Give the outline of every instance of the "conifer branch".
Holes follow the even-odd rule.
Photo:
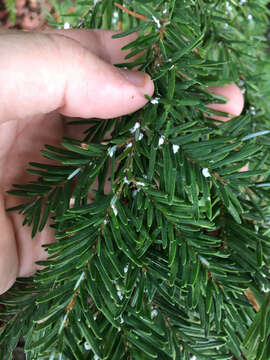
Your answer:
[[[48,259],[37,263],[43,266],[30,281],[21,278],[0,300],[0,348],[6,349],[0,360],[10,360],[19,334],[25,337],[25,348],[28,358],[50,359],[125,359],[244,360],[269,360],[270,339],[269,274],[270,255],[269,208],[270,164],[269,153],[269,106],[264,99],[267,89],[262,93],[263,80],[259,73],[267,61],[264,33],[268,12],[264,0],[234,1],[161,1],[156,2],[135,0],[124,3],[98,1],[85,5],[84,16],[77,27],[98,28],[123,26],[124,32],[113,37],[119,38],[139,31],[139,37],[122,49],[131,51],[127,58],[143,52],[143,56],[131,63],[117,64],[131,68],[136,66],[150,74],[155,84],[155,94],[144,108],[133,114],[101,122],[91,119],[71,122],[90,125],[80,140],[64,138],[61,149],[47,145],[42,155],[54,161],[54,165],[32,163],[31,172],[39,176],[38,181],[16,186],[9,193],[28,199],[14,209],[25,215],[25,224],[32,225],[32,237],[52,219],[56,242],[44,246],[48,253]],[[211,116],[226,116],[206,106],[215,103],[225,104],[226,99],[209,93],[207,87],[224,85],[235,81],[246,94],[243,114],[226,122],[217,123]],[[90,203],[88,197],[96,179],[99,183]],[[248,162],[250,167],[248,171],[238,172]],[[109,193],[103,190],[108,179],[110,187]],[[104,137],[111,130],[110,138]]]

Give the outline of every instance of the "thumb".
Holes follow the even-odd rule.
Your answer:
[[[16,119],[20,119],[39,114],[44,114],[56,110],[65,115],[72,117],[79,117],[86,118],[90,117],[109,118],[124,115],[135,111],[142,107],[147,101],[143,94],[147,94],[151,97],[154,91],[154,86],[149,76],[145,73],[119,69],[101,59],[84,47],[77,41],[62,35],[11,31],[0,34],[0,46],[1,50],[0,61],[0,122]]]

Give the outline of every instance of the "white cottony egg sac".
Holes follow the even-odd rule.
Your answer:
[[[87,342],[85,342],[84,345],[85,350],[90,350],[91,348],[90,344]]]
[[[173,152],[175,155],[178,151],[180,147],[178,146],[180,145],[173,144]]]
[[[163,135],[159,138],[159,142],[158,145],[160,146],[164,144],[165,137]]]
[[[131,128],[130,133],[133,133],[131,134],[135,133],[136,130],[140,128],[140,123],[138,122],[136,122],[132,129]]]
[[[208,177],[212,176],[211,175],[208,168],[203,168],[202,171],[202,175],[207,178]]]

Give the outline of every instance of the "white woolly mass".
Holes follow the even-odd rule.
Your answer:
[[[126,150],[131,147],[132,147],[132,143],[128,143],[126,147],[125,146],[125,150]]]
[[[178,151],[180,147],[178,146],[180,145],[173,144],[173,152],[175,155]]]
[[[90,350],[91,348],[90,344],[87,342],[85,342],[84,345],[85,350]]]
[[[119,286],[117,285],[119,284],[116,284],[117,294],[120,300],[124,299],[123,298],[123,295]]]
[[[165,137],[162,135],[159,139],[158,147],[159,146],[160,146],[164,144]]]
[[[141,183],[140,181],[136,183],[137,185],[142,186],[146,186],[146,184],[142,182]]]
[[[270,288],[268,288],[263,285],[261,290],[265,293],[266,293],[270,292]]]
[[[142,138],[144,137],[144,135],[141,131],[138,136],[138,139],[139,141],[143,139]]]
[[[70,29],[71,28],[71,24],[70,26],[69,22],[65,22],[63,27],[65,28],[63,29]]]
[[[118,211],[115,205],[111,205],[111,207],[113,210],[115,216],[119,215],[118,214]]]
[[[161,25],[160,20],[158,19],[153,15],[152,17],[154,21],[157,25],[158,29],[160,29]]]
[[[158,104],[160,99],[159,97],[154,97],[156,98],[153,98],[150,102],[153,104]]]
[[[203,168],[202,171],[202,175],[207,178],[208,177],[212,176],[211,175],[208,168]]]
[[[138,122],[137,121],[131,130],[130,128],[130,133],[133,133],[131,134],[135,133],[136,130],[140,128],[140,123]]]
[[[116,24],[118,20],[118,12],[116,11],[113,12],[112,23],[115,24]]]
[[[226,1],[226,14],[228,14],[232,13],[233,8],[230,4],[229,1]]]
[[[120,300],[124,299],[123,298],[123,296],[120,290],[119,291],[118,289],[117,294]]]
[[[126,178],[128,177],[124,177],[123,181],[125,182],[123,183],[130,184],[130,181]]]
[[[132,193],[133,198],[135,198],[135,197],[140,189],[135,189]]]
[[[117,147],[115,144],[114,146],[109,148],[108,151],[110,157],[113,157],[114,154],[117,148]]]
[[[250,109],[250,113],[251,115],[255,115],[256,114],[256,110],[254,106],[251,106]]]

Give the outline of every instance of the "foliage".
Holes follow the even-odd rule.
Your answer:
[[[109,0],[89,5],[89,1],[79,1],[86,11],[76,26],[84,28],[121,28],[124,32],[116,37],[139,31],[139,38],[125,47],[131,51],[129,57],[145,50],[143,55],[127,66],[131,68],[136,65],[151,75],[155,82],[155,95],[144,108],[131,115],[102,121],[94,119],[75,122],[90,124],[81,141],[65,137],[60,148],[46,145],[42,153],[47,158],[55,160],[55,165],[31,163],[30,172],[39,176],[36,182],[15,186],[9,193],[23,198],[24,202],[15,209],[25,215],[24,225],[31,225],[33,238],[52,218],[57,242],[45,246],[49,254],[49,259],[38,263],[46,267],[31,278],[22,278],[0,299],[4,307],[0,313],[3,325],[0,335],[1,359],[9,360],[20,335],[25,337],[26,359],[125,359],[146,360],[150,359],[269,360],[270,354],[269,268],[270,264],[269,197],[270,177],[268,104],[265,99],[269,94],[269,75],[261,72],[267,61],[265,31],[268,22],[266,0],[235,1],[203,0],[164,1],[119,1],[121,7]],[[241,116],[220,124],[204,114],[220,114],[205,107],[211,103],[225,103],[225,99],[209,93],[206,87],[223,85],[232,82],[238,83],[245,93],[245,107]],[[110,177],[110,193],[104,193],[105,180]],[[88,200],[89,191],[96,197],[91,204]],[[248,163],[249,171],[237,172]],[[93,184],[98,179],[98,190],[93,191]],[[112,137],[104,138],[109,130]]]
[[[14,25],[16,18],[16,5],[15,0],[6,0],[5,4],[9,13],[11,23],[13,23]]]

